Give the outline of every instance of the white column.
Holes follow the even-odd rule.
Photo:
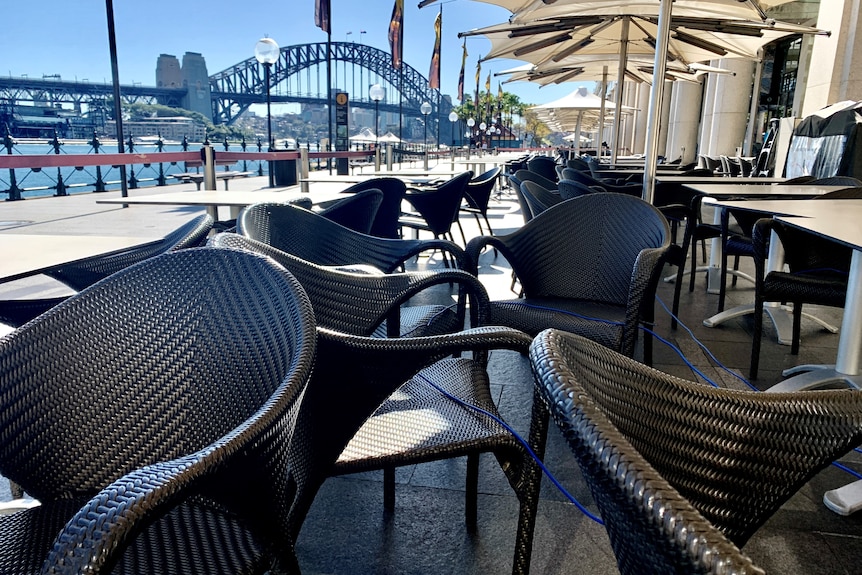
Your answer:
[[[677,151],[669,151],[667,144],[668,142],[668,129],[671,106],[671,101],[674,89],[674,83],[666,81],[664,85],[664,96],[662,100],[662,108],[660,112],[659,139],[657,149],[657,154],[666,157],[667,161],[672,161],[678,157]]]
[[[832,32],[830,36],[818,36],[814,39],[801,116],[806,116],[828,105],[844,100],[862,100],[862,33],[855,32],[862,22],[860,16],[860,0],[830,0],[820,2],[820,10],[816,27]]]
[[[708,75],[705,82],[702,111],[701,112],[701,133],[698,147],[701,154],[714,157],[719,154],[711,148],[712,140],[712,134],[713,118],[715,107],[715,98],[717,79],[717,75]],[[711,61],[709,65],[716,65],[717,61]]]
[[[715,79],[715,89],[710,131],[707,149],[710,155],[735,155],[737,148],[743,146],[752,90],[752,81],[755,63],[737,58],[719,60],[719,67],[733,71],[736,75],[724,74],[718,75]],[[710,77],[710,83],[714,78]]]
[[[703,93],[703,84],[681,81],[677,81],[674,85],[671,104],[670,133],[668,144],[669,156],[670,160],[682,155],[682,164],[693,162],[697,160],[697,140],[700,117],[701,101]]]
[[[645,83],[638,83],[636,91],[636,102],[635,106],[637,109],[634,113],[634,131],[632,153],[637,154],[643,154],[645,150],[646,134],[650,93],[650,86]]]

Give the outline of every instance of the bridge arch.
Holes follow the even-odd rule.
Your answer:
[[[391,87],[393,93],[401,95],[404,116],[421,118],[420,105],[427,100],[432,106],[428,128],[430,134],[437,134],[437,121],[445,133],[439,136],[444,143],[452,133],[448,115],[452,108],[451,101],[437,90],[428,88],[428,80],[414,68],[402,62],[403,74],[399,79],[399,71],[392,67],[390,53],[368,45],[350,42],[331,42],[333,67],[338,63],[361,67],[380,78],[386,87]],[[265,68],[253,58],[249,58],[209,77],[213,104],[213,118],[216,123],[231,123],[253,104],[266,103]],[[273,89],[306,71],[318,67],[318,85],[321,67],[326,68],[327,42],[281,47],[278,61],[272,67],[270,77],[271,101],[276,102],[307,103],[324,105],[328,103],[324,72],[321,92],[272,93]],[[351,106],[374,109],[374,105],[364,88],[357,94],[351,94]],[[381,111],[399,113],[399,101],[388,97],[378,105]],[[333,77],[333,86],[338,86],[338,78]],[[337,87],[345,91],[351,92],[343,87]]]

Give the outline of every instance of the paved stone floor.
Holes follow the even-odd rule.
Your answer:
[[[382,502],[382,474],[370,473],[329,479],[316,499],[297,543],[300,562],[305,574],[502,574],[510,571],[518,504],[495,460],[489,456],[481,464],[478,529],[468,532],[463,519],[465,462],[453,460],[398,469],[395,513],[385,516]],[[847,483],[853,478],[831,466],[809,482],[743,547],[769,573],[862,574],[862,516],[839,517],[821,504],[823,492]],[[95,204],[93,193],[86,196],[0,203],[0,233],[127,233],[131,230],[161,235],[199,212],[200,208],[162,206],[121,208]],[[538,575],[580,573],[601,574],[618,572],[604,529],[582,515],[545,480],[535,533],[532,572]],[[693,293],[683,290],[681,320],[724,366],[738,373],[747,373],[751,342],[751,317],[743,317],[716,328],[704,328],[702,320],[715,312],[717,296],[706,294],[701,276]],[[834,360],[838,338],[808,320],[803,321],[801,354],[792,357],[787,346],[777,345],[772,327],[766,322],[758,388],[765,389],[781,379],[781,370],[802,363],[828,363]],[[529,425],[532,378],[526,358],[510,352],[494,352],[489,369],[501,413],[518,432],[525,433]],[[656,332],[679,347],[688,360],[720,385],[742,388],[744,384],[718,367],[683,328],[671,331],[669,317],[658,303]],[[576,498],[595,510],[591,498],[560,435],[551,431],[546,459],[547,466]],[[480,277],[492,297],[509,297],[510,272],[505,260],[489,251],[481,262]],[[504,195],[491,203],[490,219],[497,235],[516,229],[522,222],[514,197]],[[0,286],[0,298],[37,293],[61,293],[63,288],[39,278]],[[675,352],[656,342],[654,366],[665,371],[694,380],[695,376]],[[742,282],[729,293],[728,307],[752,301],[754,288]],[[811,308],[820,316],[840,325],[841,310]],[[672,300],[672,283],[661,283],[658,296],[669,307]],[[231,182],[232,190],[266,185],[252,180]],[[843,458],[850,466],[862,471],[862,458],[854,453]],[[471,219],[463,218],[468,235],[477,233]],[[743,262],[743,269],[751,270],[750,262]]]

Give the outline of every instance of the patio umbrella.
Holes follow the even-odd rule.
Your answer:
[[[756,60],[763,45],[790,34],[821,33],[818,29],[766,20],[749,21],[721,13],[731,13],[732,4],[723,0],[679,0],[680,7],[672,18],[669,0],[662,0],[661,4],[621,0],[599,0],[575,3],[570,0],[559,1],[553,4],[533,3],[512,16],[509,22],[465,33],[461,35],[485,35],[491,42],[492,48],[486,58],[511,58],[525,60],[539,66],[551,63],[566,66],[574,58],[589,54],[618,54],[617,85],[623,85],[630,56],[653,56],[653,70],[664,78],[670,60],[686,65],[721,57],[739,57]],[[662,100],[663,82],[653,83],[648,121],[648,139],[657,138],[657,120],[654,106]],[[546,6],[556,6],[567,15],[558,17],[533,18],[537,15],[546,15]],[[615,119],[612,155],[615,160],[618,151],[619,115]],[[652,197],[653,178],[646,173],[644,197]],[[617,90],[617,104],[621,104],[623,90]],[[627,12],[635,4],[641,4],[637,12]]]

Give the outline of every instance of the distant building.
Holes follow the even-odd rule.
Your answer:
[[[183,57],[181,66],[177,57],[169,54],[161,54],[158,58],[156,68],[156,83],[157,87],[176,88],[183,87],[187,89],[187,93],[182,102],[183,108],[200,113],[211,120],[212,114],[211,92],[205,59],[200,53],[186,52]]]
[[[203,142],[206,135],[205,125],[183,116],[175,117],[159,117],[138,121],[123,121],[124,138],[161,135],[164,140],[182,141],[184,136],[191,142]],[[111,120],[106,123],[105,129],[107,137],[116,137],[116,122]]]

